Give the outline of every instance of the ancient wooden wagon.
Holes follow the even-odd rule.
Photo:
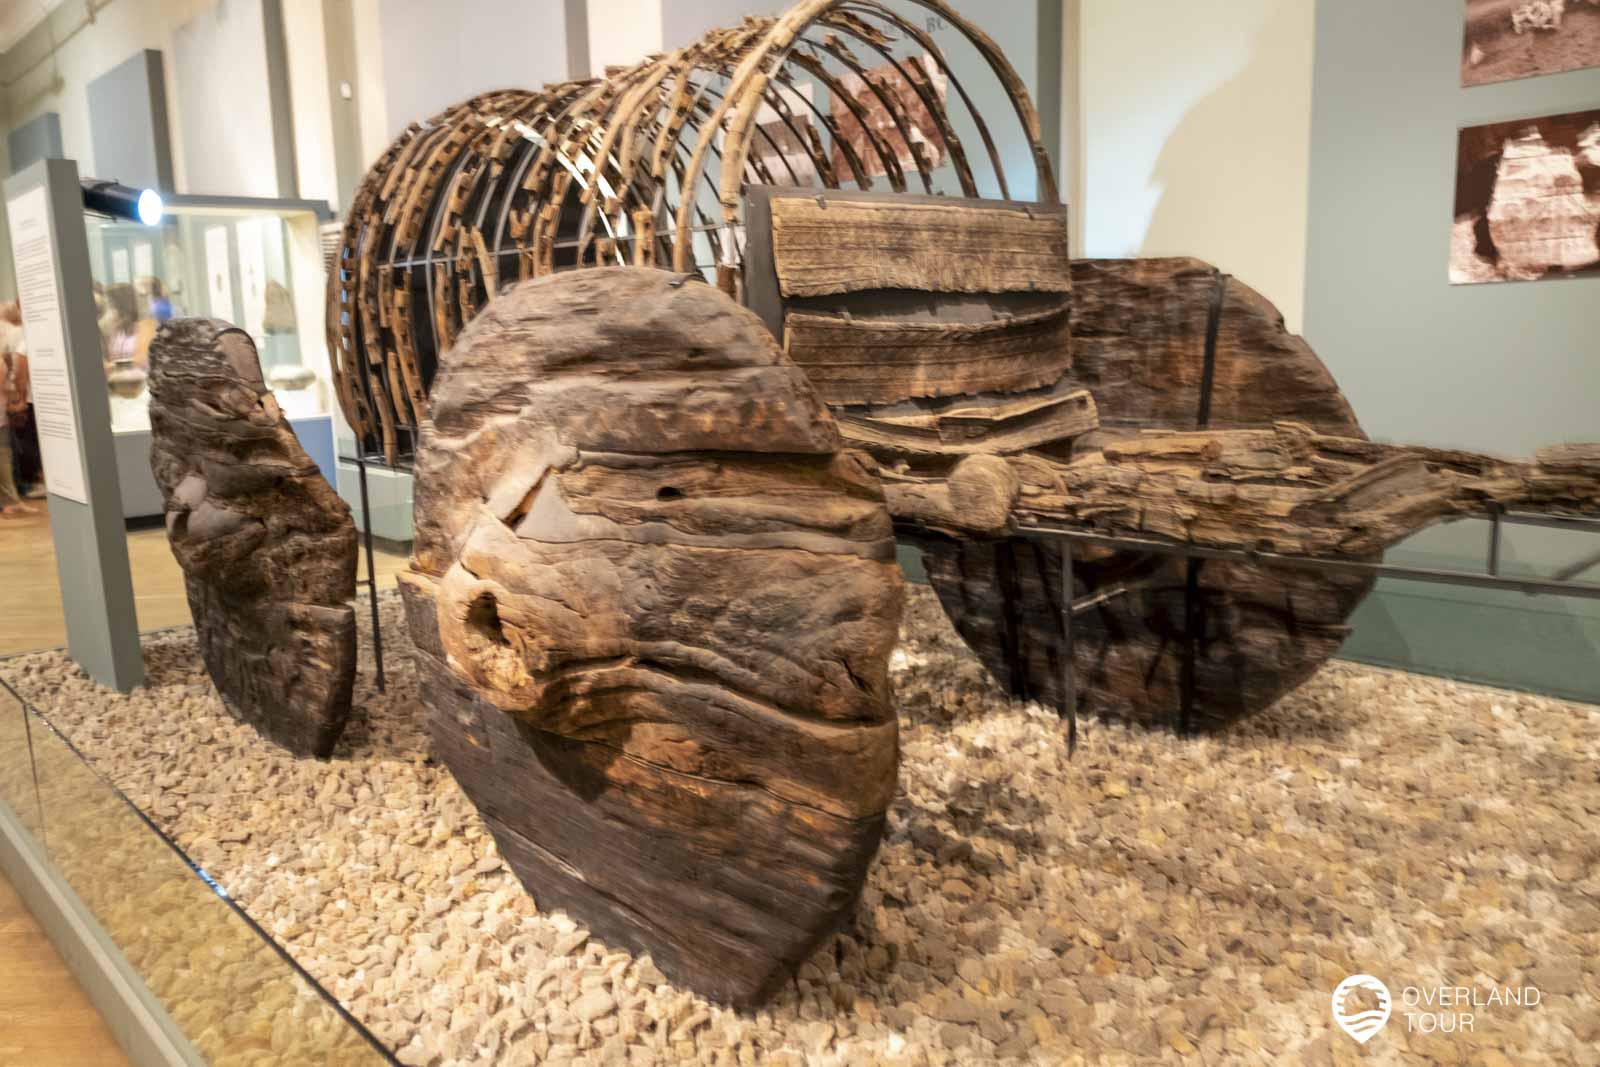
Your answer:
[[[859,891],[893,789],[895,733],[884,668],[900,606],[890,567],[893,534],[915,542],[949,618],[1000,684],[1018,696],[1119,716],[1164,715],[1181,700],[1213,720],[1265,707],[1335,652],[1371,576],[1258,563],[1245,552],[1372,561],[1395,540],[1443,516],[1514,506],[1572,514],[1600,507],[1600,448],[1564,445],[1527,463],[1369,442],[1329,372],[1262,296],[1199,260],[1074,260],[1038,118],[1019,77],[992,40],[940,0],[917,0],[947,28],[938,35],[878,0],[804,0],[780,18],[756,18],[605,77],[477,97],[407,129],[365,177],[347,217],[328,294],[338,399],[352,428],[392,462],[416,452],[418,553],[404,586],[439,747],[526,883],[622,943],[651,949],[668,974],[736,1003],[759,999],[833,927]],[[1240,554],[1208,565],[1154,551],[1088,546],[1034,536],[1043,527]],[[1001,115],[974,106],[976,71],[1009,102]]]

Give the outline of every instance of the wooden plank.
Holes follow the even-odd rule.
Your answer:
[[[890,403],[917,397],[936,397],[996,391],[1020,391],[1055,383],[1072,368],[1069,310],[1065,304],[1050,310],[974,324],[870,320],[792,311],[785,316],[785,344],[790,357],[805,370],[824,401],[830,404]]]
[[[781,291],[785,297],[811,297],[881,289],[957,292],[1071,291],[1071,278],[1065,214],[963,204],[867,203],[811,197],[778,197],[771,200],[773,253]]]
[[[935,413],[882,415],[845,408],[834,413],[842,436],[875,452],[926,456],[1005,455],[1072,439],[1098,427],[1097,409],[1090,392],[1065,385],[1008,403],[988,404],[967,401]]]

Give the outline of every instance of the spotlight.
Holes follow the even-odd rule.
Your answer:
[[[163,216],[164,206],[160,194],[152,189],[141,190],[115,182],[87,178],[80,181],[84,205],[87,210],[110,217],[135,221],[151,226],[158,224]]]

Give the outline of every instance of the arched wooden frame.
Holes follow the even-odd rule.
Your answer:
[[[565,269],[623,263],[710,272],[733,293],[741,259],[741,194],[746,184],[802,184],[782,150],[769,167],[756,145],[779,146],[756,118],[765,104],[804,147],[819,186],[873,188],[873,162],[895,192],[934,190],[934,168],[910,130],[902,101],[867,75],[875,67],[892,65],[939,129],[961,196],[977,197],[979,181],[951,116],[920,63],[894,51],[899,42],[928,57],[973,121],[1002,198],[1012,191],[990,127],[940,47],[926,31],[877,0],[805,0],[779,18],[748,18],[741,26],[713,31],[691,45],[594,79],[483,94],[406,129],[365,176],[347,214],[328,287],[328,335],[338,401],[357,437],[377,444],[391,461],[407,446],[423,419],[437,356],[504,284]],[[912,0],[959,31],[985,60],[1007,94],[1033,156],[1040,201],[1057,200],[1055,180],[1026,87],[994,42],[941,0]],[[839,79],[855,75],[886,110],[913,157],[911,174]],[[862,160],[827,110],[798,92],[800,75],[826,88],[859,122],[873,159]],[[838,147],[844,166],[835,168],[829,145]],[[697,261],[697,237],[711,260]]]

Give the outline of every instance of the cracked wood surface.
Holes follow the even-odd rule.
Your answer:
[[[1094,397],[1099,426],[1077,438],[1005,457],[1017,480],[1016,506],[1056,523],[1070,520],[1047,503],[1064,504],[1055,473],[1069,458],[1103,464],[1107,490],[1101,504],[1136,512],[1140,494],[1100,453],[1138,438],[1148,429],[1193,430],[1199,417],[1207,328],[1218,289],[1218,271],[1197,259],[1087,260],[1072,263],[1072,367],[1057,388],[1086,387]],[[1197,722],[1220,722],[1264,708],[1305,679],[1339,648],[1348,633],[1347,618],[1371,587],[1367,578],[1213,561],[1200,568],[1195,588],[1202,607],[1195,680]],[[927,517],[940,500],[937,486],[923,486],[914,505],[935,537],[922,552],[929,576],[956,628],[997,681],[1016,696],[1059,705],[1063,655],[1060,615],[1061,553],[1057,546],[1012,536],[973,518],[993,512],[964,509],[965,534],[939,537],[951,524]],[[1155,555],[1078,547],[1075,553],[1074,599],[1109,594],[1074,620],[1074,659],[1079,710],[1143,721],[1170,721],[1181,701],[1186,627],[1184,562]],[[1279,420],[1297,421],[1322,434],[1361,439],[1363,435],[1344,396],[1309,346],[1286,331],[1275,307],[1235,279],[1221,289],[1209,426],[1221,430],[1269,429]],[[892,508],[908,480],[950,478],[950,467],[913,462],[911,471],[886,484]],[[969,467],[967,491],[982,500]],[[1111,480],[1126,480],[1114,493]]]
[[[709,286],[658,270],[626,267],[561,274],[520,285],[483,310],[442,363],[418,461],[414,567],[401,581],[437,750],[491,827],[505,857],[542,907],[566,907],[608,942],[648,952],[673,980],[718,999],[745,1005],[763,999],[840,922],[859,893],[895,786],[898,742],[887,669],[903,598],[889,519],[873,468],[843,448],[829,413],[754,316]]]
[[[297,755],[330,756],[349,715],[356,656],[354,607],[357,540],[350,512],[301,446],[263,379],[255,347],[246,333],[218,319],[178,319],[163,325],[151,345],[151,467],[163,496],[169,542],[185,574],[189,602],[206,667],[230,711]]]
[[[1072,352],[1069,309],[1064,298],[1059,307],[980,322],[936,322],[864,318],[790,310],[784,317],[785,347],[789,356],[808,374],[822,398],[831,405],[892,403],[914,398],[961,396],[989,391],[1012,392],[1054,384],[1072,368]]]

